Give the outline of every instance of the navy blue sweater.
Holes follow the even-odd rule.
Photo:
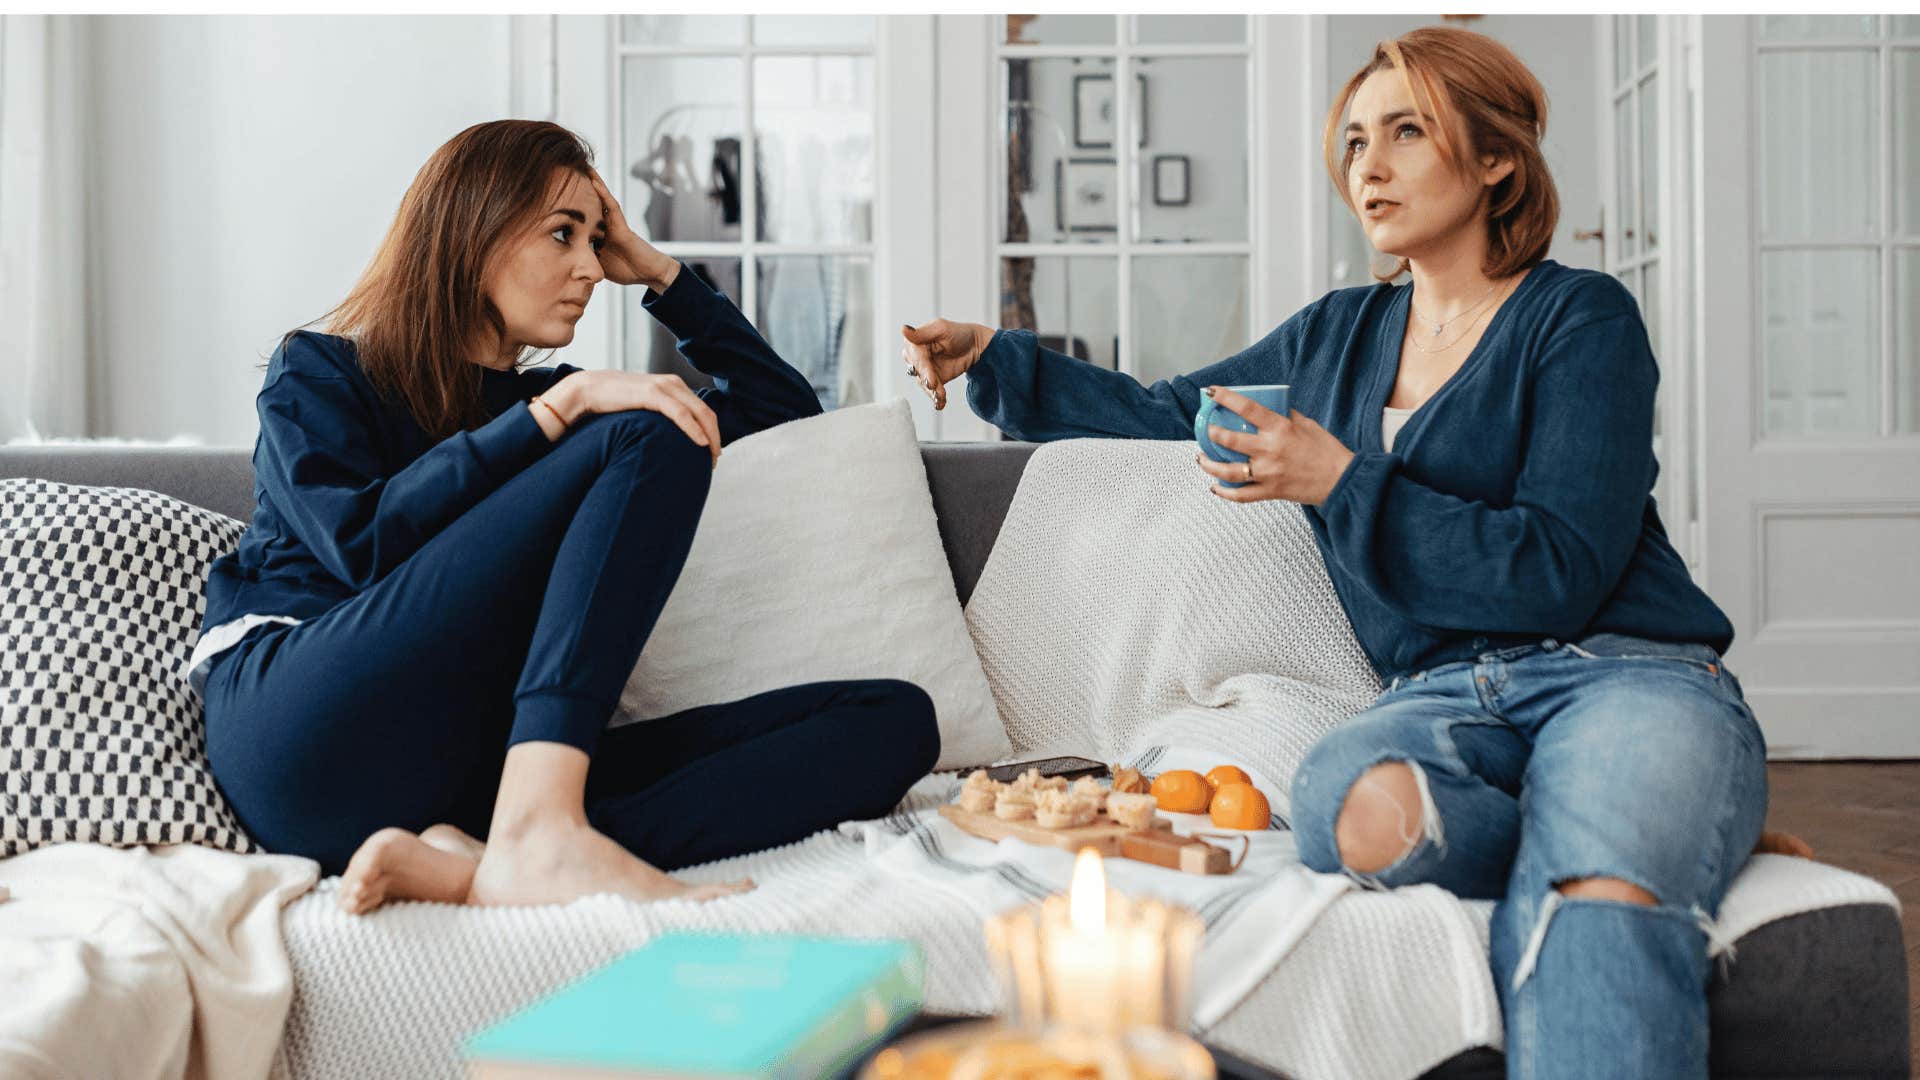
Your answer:
[[[235,552],[214,562],[207,585],[203,625],[212,627],[250,613],[311,618],[376,583],[472,506],[545,454],[551,445],[525,402],[577,370],[567,365],[510,372],[481,369],[483,402],[490,422],[436,441],[416,423],[403,404],[380,396],[360,367],[353,342],[342,337],[300,330],[273,353],[256,404],[261,426],[253,456],[256,511]],[[729,300],[683,269],[663,295],[649,292],[642,304],[677,337],[681,353],[717,384],[700,394],[717,415],[723,444],[781,422],[822,411],[807,379],[780,360]]]
[[[1409,418],[1390,454],[1382,445],[1382,411],[1397,378],[1412,286],[1377,285],[1329,292],[1241,353],[1191,373],[1145,386],[1128,376],[1040,348],[1030,331],[998,331],[969,374],[968,397],[976,413],[1016,438],[1038,441],[1075,437],[1190,439],[1203,386],[1290,383],[1292,408],[1317,420],[1356,455],[1322,506],[1305,508],[1321,553],[1360,643],[1383,679],[1414,672],[1508,645],[1607,633],[1708,645],[1724,653],[1734,634],[1726,616],[1692,581],[1661,525],[1651,493],[1658,470],[1650,442],[1658,369],[1632,295],[1612,277],[1547,261],[1534,268],[1498,312],[1460,369]],[[1211,482],[1196,466],[1195,483]]]

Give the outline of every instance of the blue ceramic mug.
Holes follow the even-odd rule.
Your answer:
[[[1210,397],[1203,395],[1195,420],[1195,439],[1202,452],[1216,462],[1245,462],[1247,455],[1217,445],[1208,437],[1207,430],[1210,426],[1247,433],[1257,430],[1253,425]],[[1289,414],[1289,385],[1232,386],[1228,388],[1283,416]],[[1221,486],[1232,488],[1243,486],[1242,482],[1219,481]]]

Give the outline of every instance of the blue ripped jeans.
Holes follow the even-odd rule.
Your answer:
[[[1397,678],[1371,706],[1322,739],[1297,771],[1292,788],[1293,821],[1301,857],[1312,870],[1347,873],[1374,888],[1433,882],[1464,898],[1499,900],[1492,924],[1491,969],[1504,1014],[1509,1077],[1707,1077],[1710,928],[1723,898],[1761,831],[1768,801],[1764,740],[1737,682],[1710,647],[1597,634],[1575,645],[1547,640]],[[1360,775],[1383,762],[1404,762],[1416,775],[1423,812],[1402,856],[1377,874],[1358,874],[1342,865],[1334,825]],[[1555,885],[1594,876],[1624,880],[1653,894],[1655,906],[1566,896]]]

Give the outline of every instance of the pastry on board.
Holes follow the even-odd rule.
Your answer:
[[[1035,816],[1036,822],[1044,828],[1055,829],[1071,828],[1091,824],[1098,815],[1100,803],[1096,798],[1066,790],[1042,790],[1036,797]]]

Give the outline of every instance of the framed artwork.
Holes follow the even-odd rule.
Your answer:
[[[1109,74],[1088,74],[1073,76],[1073,126],[1075,147],[1085,149],[1112,149],[1114,145],[1114,118],[1113,77]],[[1145,75],[1136,75],[1133,121],[1136,147],[1144,147],[1148,138],[1147,117],[1147,83]]]
[[[1152,183],[1153,201],[1156,206],[1187,206],[1190,201],[1190,158],[1186,155],[1157,155],[1152,158]]]
[[[1070,233],[1117,233],[1117,171],[1112,157],[1055,159],[1054,168],[1056,222],[1061,230]]]

